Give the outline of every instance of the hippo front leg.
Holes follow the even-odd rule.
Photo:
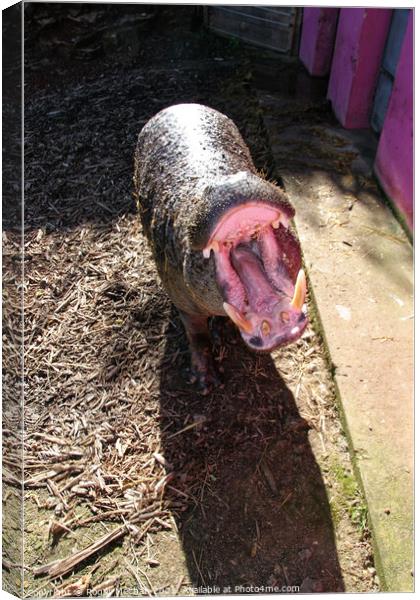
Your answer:
[[[215,368],[212,352],[212,345],[208,325],[208,318],[201,315],[192,315],[179,311],[183,323],[185,328],[191,354],[191,369],[193,376],[197,378],[198,384],[201,391],[204,395],[208,394],[211,388],[220,385],[220,381]]]

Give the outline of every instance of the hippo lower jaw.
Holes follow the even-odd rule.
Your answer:
[[[270,205],[259,202],[248,202],[225,213],[216,226],[203,252],[204,258],[210,258],[211,250],[215,261],[217,282],[224,301],[223,306],[226,313],[238,327],[244,340],[249,347],[258,351],[270,351],[277,347],[296,341],[302,334],[307,324],[307,317],[303,311],[306,292],[306,281],[296,240],[288,233],[289,218],[279,210]]]

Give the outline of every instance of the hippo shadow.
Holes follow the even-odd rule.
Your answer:
[[[308,424],[299,414],[294,397],[279,374],[270,355],[250,354],[234,329],[227,322],[225,340],[215,348],[215,357],[223,366],[224,388],[203,397],[185,381],[185,370],[188,366],[185,336],[179,335],[183,328],[174,309],[166,333],[166,346],[160,369],[160,407],[161,449],[174,477],[166,487],[165,497],[174,507],[172,511],[182,544],[191,584],[195,593],[234,593],[287,591],[281,586],[300,586],[300,591],[342,591],[344,587],[335,544],[334,530],[324,483],[308,440]]]

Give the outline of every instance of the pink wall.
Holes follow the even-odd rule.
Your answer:
[[[413,13],[411,12],[408,23],[395,76],[394,84],[380,140],[375,162],[375,171],[386,193],[397,205],[400,210],[406,215],[408,223],[412,228],[413,222]]]
[[[392,14],[391,9],[342,8],[340,12],[328,91],[328,97],[331,101],[335,114],[343,126],[347,128],[369,128],[369,120],[377,78]]]
[[[311,75],[316,76],[327,76],[330,70],[339,9],[335,8],[304,8],[301,39],[299,54],[301,60]]]

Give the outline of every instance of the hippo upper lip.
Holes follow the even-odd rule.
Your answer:
[[[205,248],[214,234],[215,230],[228,213],[252,203],[260,207],[269,207],[277,213],[281,213],[287,221],[294,217],[295,211],[287,199],[286,195],[281,189],[250,171],[240,171],[235,174],[221,177],[215,183],[211,183],[203,190],[201,201],[196,204],[190,218],[189,233],[189,241],[192,248],[197,250]]]
[[[260,229],[269,224],[276,228],[280,227],[280,223],[286,228],[288,228],[290,219],[288,215],[281,210],[278,206],[260,202],[254,200],[231,209],[225,213],[215,227],[203,251],[203,255],[208,258],[211,250],[218,250],[220,244],[230,243],[237,244],[242,240],[248,241],[257,237]]]

